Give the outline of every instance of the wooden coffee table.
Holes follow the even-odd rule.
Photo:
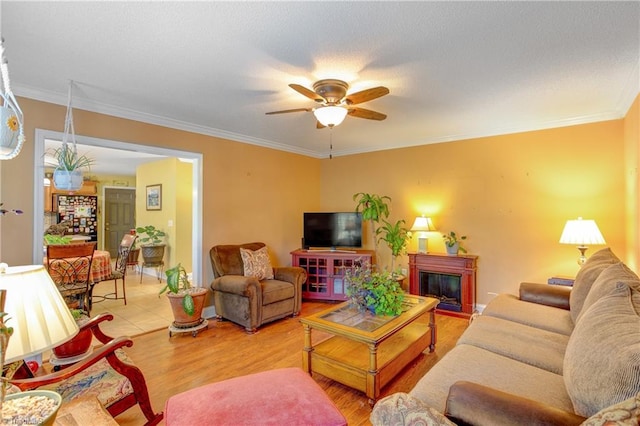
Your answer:
[[[436,339],[435,308],[439,301],[434,298],[411,295],[405,295],[405,311],[397,317],[376,316],[370,313],[362,313],[345,302],[331,308],[301,319],[304,329],[303,367],[310,375],[314,372],[366,393],[370,404],[374,403],[380,394],[380,390],[390,381],[410,362],[427,348],[431,353],[435,349]],[[312,342],[312,328],[329,333],[334,336],[316,343]],[[428,312],[430,323],[415,321]]]

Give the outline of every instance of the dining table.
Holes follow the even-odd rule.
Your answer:
[[[112,271],[111,260],[111,254],[107,251],[99,250],[95,250],[93,256],[91,267],[91,282],[97,283],[106,279],[111,275]],[[60,278],[55,266],[57,261],[53,261],[49,268],[49,273],[54,282],[58,282]],[[45,257],[43,262],[46,266],[48,263],[47,258]]]

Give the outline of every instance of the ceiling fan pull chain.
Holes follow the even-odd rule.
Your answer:
[[[329,159],[332,159],[332,148],[333,148],[332,144],[333,126],[332,126],[329,128],[330,132],[330,148]]]

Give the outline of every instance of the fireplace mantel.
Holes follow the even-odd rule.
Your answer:
[[[443,309],[436,309],[438,313],[459,317],[468,318],[474,312],[476,300],[476,276],[477,260],[478,256],[472,255],[457,255],[453,256],[442,253],[409,253],[409,265],[410,293],[420,295],[420,272],[440,274],[448,274],[460,276],[461,294],[461,312],[452,311]]]

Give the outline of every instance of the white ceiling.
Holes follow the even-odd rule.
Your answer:
[[[74,81],[74,107],[320,157],[328,157],[332,131],[333,156],[619,118],[626,112],[640,89],[640,2],[185,2],[0,2],[1,23],[13,92],[22,96],[66,105],[69,81]],[[313,102],[288,87],[289,82],[311,87],[314,80],[339,77],[351,85],[350,93],[379,85],[389,87],[390,95],[360,105],[389,115],[381,122],[349,117],[337,128],[316,130],[313,114],[306,112],[266,116],[267,111],[315,106]]]

